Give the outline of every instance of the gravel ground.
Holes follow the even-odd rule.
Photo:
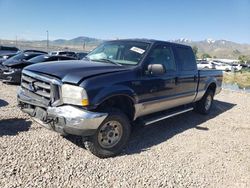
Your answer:
[[[105,159],[100,159],[92,155],[82,148],[78,138],[62,138],[58,134],[41,127],[16,107],[16,86],[0,84],[0,188],[21,187],[250,187],[250,94],[239,93],[224,90],[216,98],[212,112],[209,116],[204,116],[191,112],[142,128],[136,128],[133,133],[129,145],[119,157]]]

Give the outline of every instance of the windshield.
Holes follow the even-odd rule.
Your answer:
[[[34,57],[28,60],[28,62],[33,63],[43,62],[47,59],[50,58],[46,55],[40,55],[35,57]]]
[[[145,54],[145,52],[149,46],[149,43],[132,41],[115,41],[111,42],[107,42],[102,44],[95,49],[86,56],[89,59],[94,61],[113,62],[117,64],[124,65],[137,65]]]
[[[9,62],[15,60],[13,61],[17,61],[22,59],[26,56],[25,55],[24,53],[18,53],[18,54],[11,57],[7,60],[4,62]]]

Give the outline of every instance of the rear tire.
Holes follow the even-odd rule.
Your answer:
[[[118,110],[116,110],[112,109],[112,110],[108,112],[109,114],[108,116],[99,127],[94,135],[88,138],[84,143],[85,146],[91,153],[100,158],[106,158],[115,156],[121,152],[122,150],[126,145],[129,139],[131,130],[131,126],[129,120],[125,114]]]
[[[214,92],[211,90],[207,90],[207,91],[202,98],[202,99],[195,103],[195,111],[201,114],[205,114],[205,115],[209,113],[213,104],[213,102]]]

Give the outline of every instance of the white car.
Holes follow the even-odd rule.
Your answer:
[[[235,71],[239,71],[243,68],[242,67],[239,63],[238,65],[234,65],[231,67],[233,67]]]
[[[209,61],[210,62],[206,61],[197,61],[197,65],[198,69],[215,69],[215,66],[213,62]]]
[[[215,64],[215,69],[225,71],[231,71],[233,68],[234,67],[225,63],[216,62],[212,62]]]

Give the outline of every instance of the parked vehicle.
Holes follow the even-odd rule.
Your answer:
[[[250,68],[250,64],[242,63],[239,65],[243,68]]]
[[[77,58],[77,56],[75,52],[69,51],[53,51],[48,54],[53,55],[67,56],[75,58]]]
[[[22,82],[17,94],[19,106],[22,110],[27,113],[43,126],[60,133],[64,135],[69,134],[82,136],[86,148],[95,155],[101,158],[114,156],[120,153],[129,140],[132,123],[139,121],[146,125],[152,124],[156,122],[195,109],[198,113],[207,114],[210,112],[213,102],[214,95],[220,92],[222,81],[222,72],[217,70],[198,70],[192,48],[184,45],[167,42],[151,40],[117,40],[104,43],[91,52],[81,61],[73,61],[69,63],[62,62],[58,63],[45,63],[28,66],[22,71]]]
[[[8,54],[0,55],[0,64],[1,64],[5,61],[11,57],[12,57],[18,53],[12,53]]]
[[[80,60],[84,58],[88,53],[86,52],[77,52],[76,55],[77,59]]]
[[[215,69],[228,72],[229,71],[230,71],[234,68],[232,66],[225,63],[217,62],[213,62],[215,65]]]
[[[7,54],[14,54],[18,52],[20,50],[18,48],[14,47],[4,46],[0,46],[0,56]]]
[[[197,61],[197,65],[198,69],[215,69],[215,65],[212,61],[208,61],[202,60],[204,61]]]
[[[34,50],[26,50],[24,51],[19,53],[11,57],[5,61],[0,65],[0,80],[4,81],[2,82],[15,83],[20,83],[21,79],[21,72],[24,67],[28,65],[27,60],[28,60],[39,55],[46,54],[46,52]]]
[[[235,71],[240,71],[242,68],[243,67],[239,64],[233,64],[232,67],[234,70]]]
[[[27,65],[31,65],[32,64],[46,62],[53,61],[57,61],[72,60],[76,60],[75,58],[66,56],[52,55],[45,54],[37,56],[33,58],[32,58],[25,62]]]

